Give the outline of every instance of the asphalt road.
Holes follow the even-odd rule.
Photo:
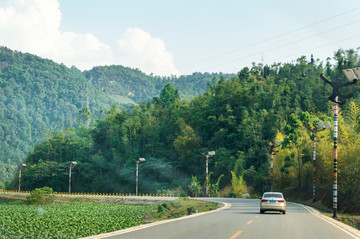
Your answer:
[[[314,239],[347,239],[354,238],[342,230],[328,222],[310,213],[307,209],[300,205],[288,202],[287,207],[287,214],[283,215],[276,212],[271,212],[263,214],[259,214],[259,200],[253,199],[204,199],[214,201],[230,203],[231,207],[223,210],[186,219],[158,225],[143,229],[105,238],[123,238],[134,239],[153,238],[160,239],[164,238],[179,239],[201,238],[208,239],[257,239]]]

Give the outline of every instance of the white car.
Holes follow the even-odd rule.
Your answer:
[[[260,213],[262,214],[266,211],[278,211],[281,213],[286,214],[286,201],[282,193],[278,192],[265,192],[262,197],[260,203]]]

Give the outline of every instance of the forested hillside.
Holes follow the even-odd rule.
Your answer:
[[[164,85],[170,82],[180,87],[180,95],[191,97],[205,91],[207,86],[219,74],[205,74],[197,73],[190,76],[172,77],[165,77],[149,76],[136,69],[132,69],[120,66],[112,66],[96,67],[89,71],[82,72],[74,67],[68,68],[62,64],[58,64],[50,60],[43,59],[34,55],[11,50],[5,47],[0,47],[0,164],[0,168],[8,167],[11,176],[17,169],[16,165],[23,161],[35,144],[50,137],[52,132],[64,129],[66,127],[73,127],[78,128],[80,124],[88,125],[92,119],[96,119],[102,114],[109,111],[112,104],[126,105],[143,100],[148,101],[159,94]],[[5,182],[6,174],[4,170],[0,170],[0,185]],[[83,107],[87,108],[84,113]]]
[[[67,191],[68,165],[70,161],[78,161],[77,166],[73,170],[73,191],[84,192],[135,192],[135,159],[141,157],[147,158],[140,168],[140,192],[146,193],[179,188],[188,193],[203,194],[205,175],[205,153],[214,150],[216,154],[210,163],[210,189],[212,196],[218,194],[220,189],[232,184],[231,195],[238,195],[243,192],[245,182],[249,191],[257,193],[270,185],[269,145],[276,139],[285,141],[274,159],[274,188],[281,190],[296,188],[312,189],[312,141],[305,125],[312,126],[317,122],[327,120],[332,123],[333,105],[327,98],[331,93],[331,88],[318,77],[323,74],[329,79],[337,79],[346,80],[341,71],[346,68],[359,66],[359,57],[354,50],[339,50],[334,55],[335,65],[301,57],[296,62],[268,65],[255,64],[250,68],[243,68],[238,75],[226,80],[221,77],[211,83],[206,91],[190,100],[180,98],[178,90],[170,83],[165,85],[158,96],[151,101],[142,101],[129,109],[114,105],[106,114],[89,127],[82,126],[77,130],[70,126],[52,135],[49,139],[37,144],[25,161],[29,166],[24,170],[23,183],[24,190],[44,186],[50,186],[56,191]],[[360,165],[358,157],[359,151],[359,102],[360,84],[351,86],[348,90],[354,93],[354,98],[341,108],[339,149],[341,157],[339,161],[339,191],[343,193],[360,181],[358,172]],[[319,187],[332,188],[332,129],[324,130],[318,146],[318,179]],[[351,201],[360,195],[359,190],[353,188]],[[9,187],[13,189],[16,185],[16,179]]]
[[[101,109],[107,109],[109,105],[114,103],[107,95],[96,89],[92,86],[80,71],[75,68],[69,69],[50,60],[43,59],[34,55],[13,51],[2,46],[0,49],[0,136],[1,140],[0,145],[0,165],[2,169],[6,166],[13,166],[23,161],[35,143],[48,138],[53,131],[60,130],[67,126],[77,125],[77,116],[80,109],[86,107],[93,113],[94,117],[98,117]],[[5,173],[1,170],[1,177],[3,182]]]
[[[112,65],[110,66],[100,66],[84,72],[85,75],[97,89],[101,90],[114,99],[121,103],[126,103],[131,102],[138,103],[141,101],[149,101],[155,96],[159,95],[161,90],[167,83],[171,83],[178,91],[181,98],[185,98],[186,97],[191,98],[204,92],[208,85],[212,83],[214,78],[218,78],[221,76],[227,79],[236,74],[206,73],[194,73],[191,75],[183,75],[179,76],[163,77],[151,75],[147,75],[137,69],[132,69],[121,66]]]

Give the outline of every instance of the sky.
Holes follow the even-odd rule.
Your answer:
[[[145,73],[163,76],[190,74],[197,72],[213,72],[236,73],[244,67],[251,67],[253,63],[268,65],[292,62],[303,55],[310,59],[312,53],[315,59],[325,62],[328,57],[332,57],[338,49],[357,49],[360,45],[360,2],[356,0],[295,0],[220,0],[56,0],[0,0],[0,45],[22,52],[27,52],[62,63],[69,67],[74,66],[81,70],[88,70],[95,66],[110,65],[121,65],[139,69]]]

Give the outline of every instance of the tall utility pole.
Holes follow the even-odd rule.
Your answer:
[[[145,158],[140,158],[137,160],[134,159],[134,160],[136,163],[136,197],[138,194],[138,174],[139,164],[140,162],[144,162],[145,160]]]
[[[69,193],[71,193],[71,180],[72,168],[78,163],[76,161],[72,161],[69,165]]]
[[[330,123],[328,122],[319,122],[312,128],[306,124],[305,123],[305,127],[311,132],[310,138],[313,142],[313,202],[315,202],[316,194],[316,141],[317,133],[326,129],[330,127]]]
[[[209,195],[209,191],[208,187],[209,183],[208,174],[208,169],[209,161],[210,159],[208,158],[215,155],[215,151],[210,151],[206,154],[205,158],[206,156],[206,194],[207,198]]]
[[[23,167],[26,167],[26,164],[24,163],[22,164],[20,164],[19,167],[19,186],[18,190],[20,193],[21,189],[21,171]]]
[[[340,93],[340,88],[348,86],[356,83],[360,75],[360,68],[353,69],[348,69],[343,71],[346,77],[350,81],[342,84],[340,78],[333,82],[326,79],[321,73],[320,78],[326,83],[333,87],[332,94],[327,98],[334,103],[334,163],[333,186],[333,218],[337,218],[337,207],[338,203],[337,196],[337,179],[338,157],[337,159],[338,153],[337,149],[338,127],[338,104],[342,105],[346,103],[346,99],[353,97],[353,94],[344,95]],[[339,97],[342,98],[342,101],[339,101]]]
[[[269,152],[270,154],[271,159],[270,170],[270,190],[272,193],[273,189],[273,156],[276,155],[277,152],[279,152],[279,151],[275,151],[275,148],[280,147],[280,146],[283,141],[275,141],[275,144],[271,143],[269,144],[270,148]]]

